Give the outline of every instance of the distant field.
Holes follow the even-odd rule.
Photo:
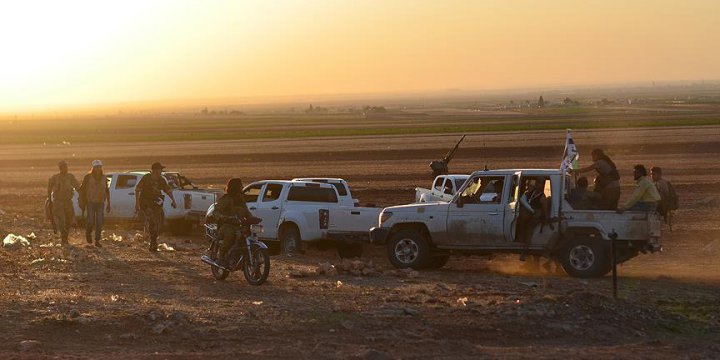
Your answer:
[[[7,144],[30,144],[35,143],[58,144],[66,141],[72,143],[96,143],[268,139],[300,139],[304,138],[382,135],[499,132],[527,130],[595,129],[645,127],[696,126],[720,125],[720,106],[716,108],[689,109],[645,108],[582,108],[511,111],[435,111],[427,109],[423,112],[417,111],[398,111],[366,116],[357,113],[303,114],[253,114],[233,117],[186,115],[131,117],[114,117],[71,119],[53,119],[6,121],[0,123],[0,142]]]

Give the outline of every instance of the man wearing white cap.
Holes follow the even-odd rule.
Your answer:
[[[79,203],[87,208],[86,229],[86,241],[92,245],[92,236],[93,228],[95,231],[95,246],[100,247],[100,241],[102,234],[102,228],[104,220],[104,207],[108,213],[111,209],[108,182],[102,170],[103,163],[99,160],[94,160],[92,163],[92,169],[84,178],[81,187]]]

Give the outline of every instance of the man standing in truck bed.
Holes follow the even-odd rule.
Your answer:
[[[69,228],[74,222],[75,215],[72,200],[74,193],[81,187],[78,181],[73,175],[68,172],[68,166],[67,161],[63,160],[58,163],[60,172],[52,176],[49,181],[47,192],[47,197],[51,204],[55,225],[61,234],[61,241],[63,245],[68,245]]]
[[[162,193],[165,192],[170,198],[173,209],[177,206],[170,187],[162,174],[164,167],[161,163],[157,162],[152,164],[150,173],[143,176],[136,187],[136,212],[144,214],[144,226],[145,234],[150,236],[150,244],[149,249],[152,253],[157,251],[157,239],[159,234],[159,230],[163,220],[163,209],[164,197]]]

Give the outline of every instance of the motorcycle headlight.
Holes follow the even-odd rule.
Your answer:
[[[259,234],[263,233],[264,229],[262,225],[258,224],[254,224],[250,226],[250,228],[251,232],[255,234]]]
[[[391,212],[382,212],[380,216],[380,225],[382,226],[383,223],[387,221],[391,216],[392,218],[393,213]]]

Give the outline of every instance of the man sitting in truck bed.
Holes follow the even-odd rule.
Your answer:
[[[638,164],[634,166],[633,175],[637,185],[631,196],[627,201],[624,206],[618,208],[618,212],[622,212],[627,210],[632,211],[656,211],[657,203],[662,199],[657,189],[651,180],[647,178],[647,171],[644,165]]]

